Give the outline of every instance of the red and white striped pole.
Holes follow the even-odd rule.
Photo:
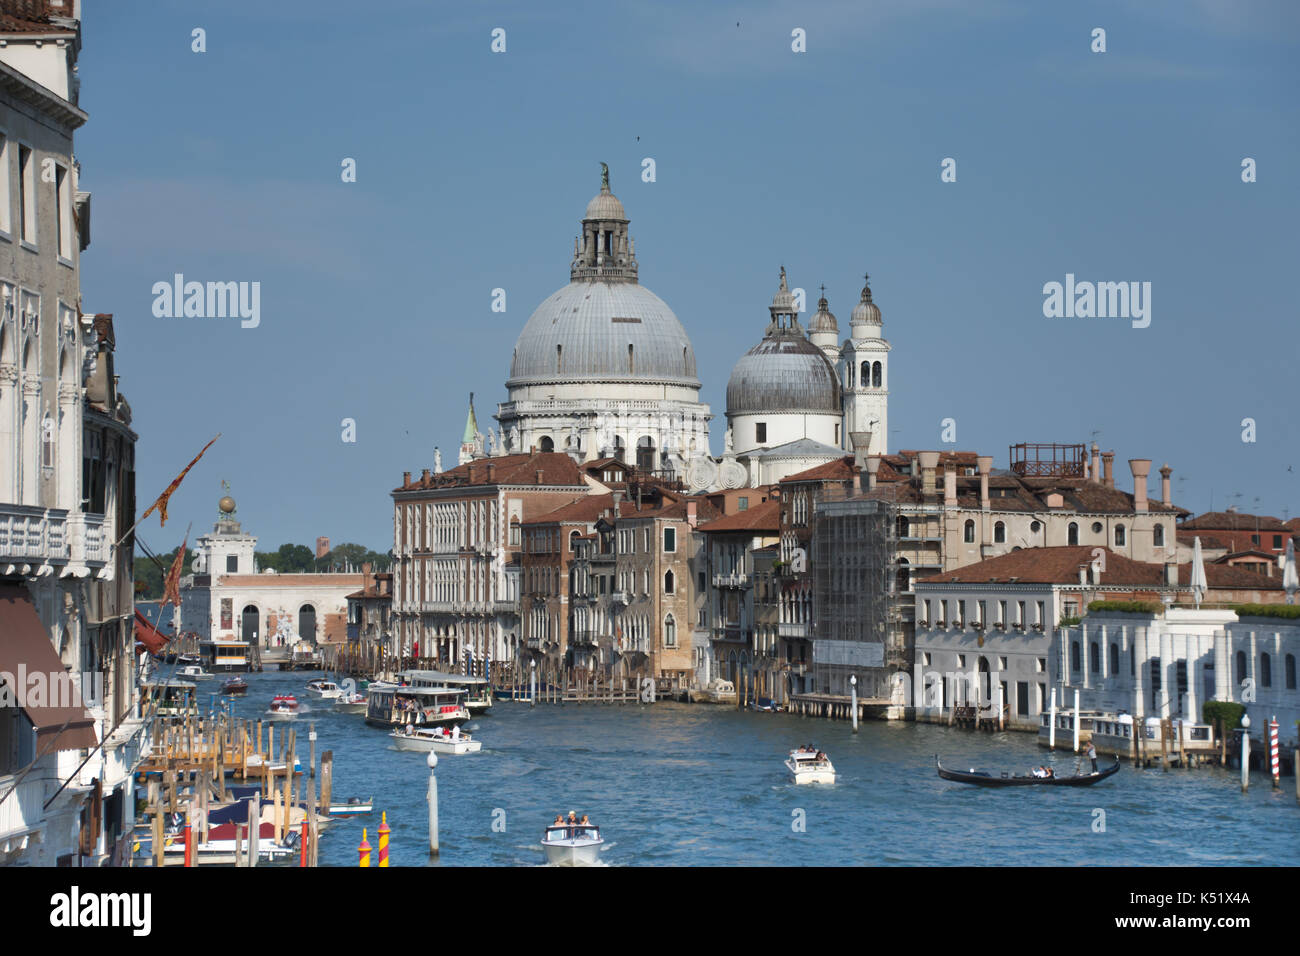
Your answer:
[[[1280,789],[1279,741],[1279,727],[1275,714],[1270,720],[1268,728],[1269,736],[1269,750],[1273,787],[1274,791]]]

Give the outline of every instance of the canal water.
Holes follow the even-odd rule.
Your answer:
[[[1240,866],[1300,864],[1300,813],[1292,777],[1275,794],[1266,775],[1254,774],[1248,795],[1240,794],[1239,770],[1134,770],[1128,763],[1113,777],[1090,788],[1016,788],[989,790],[940,780],[933,769],[936,752],[949,768],[1018,772],[1049,762],[1059,775],[1075,772],[1075,756],[1039,748],[1033,735],[978,733],[923,724],[864,722],[856,736],[846,722],[664,702],[647,705],[537,705],[498,700],[489,715],[472,719],[467,729],[485,745],[479,754],[438,758],[441,856],[432,862],[427,855],[426,754],[394,751],[385,732],[309,697],[304,686],[317,673],[250,673],[248,697],[232,701],[236,717],[257,718],[276,693],[295,693],[304,704],[296,725],[300,759],[306,764],[308,726],[317,726],[317,752],[334,751],[334,801],[374,796],[375,815],[336,821],[321,836],[320,865],[356,866],[363,825],[373,846],[382,809],[388,811],[391,865],[543,865],[539,836],[556,814],[574,810],[602,827],[606,865],[1187,865]],[[830,754],[840,778],[834,786],[794,786],[781,763],[789,749],[810,742]]]

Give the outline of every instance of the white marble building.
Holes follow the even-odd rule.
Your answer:
[[[688,459],[709,454],[708,423],[712,416],[707,405],[700,403],[695,355],[686,330],[667,304],[638,281],[638,264],[623,205],[611,192],[606,167],[599,193],[587,206],[571,264],[570,282],[540,304],[519,334],[512,357],[507,400],[497,408],[501,437],[490,436],[486,444],[500,455],[550,451],[567,452],[579,462],[615,456],[645,471],[683,473]]]

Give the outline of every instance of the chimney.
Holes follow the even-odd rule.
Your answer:
[[[1172,506],[1171,495],[1171,481],[1172,469],[1166,462],[1160,470],[1162,483],[1161,488],[1161,501],[1164,506]]]
[[[363,562],[361,568],[362,574],[368,577],[372,571],[372,564],[369,562]]]
[[[924,451],[919,453],[922,481],[922,495],[930,498],[936,494],[936,469],[940,453],[932,451]]]
[[[957,503],[956,478],[956,465],[951,461],[945,466],[944,485],[944,501],[945,507],[956,507]]]
[[[411,473],[408,471],[403,473],[403,486],[405,487],[410,485],[410,481]]]
[[[535,482],[537,485],[541,485],[544,483],[543,478],[543,469],[539,468],[535,472]]]
[[[1091,453],[1089,473],[1089,480],[1093,483],[1100,483],[1100,455],[1098,443],[1094,441],[1091,446]]]
[[[1148,477],[1152,462],[1148,459],[1131,459],[1129,462],[1134,482],[1134,507],[1137,512],[1148,512],[1147,484]]]
[[[690,528],[695,529],[698,523],[697,501],[693,500],[689,500],[686,504],[687,521]]]
[[[467,480],[470,485],[474,484],[475,475],[474,474],[474,467],[473,463],[467,463]]]
[[[1089,585],[1088,574],[1089,568],[1086,564],[1081,564],[1078,569],[1079,585],[1084,586]]]
[[[877,479],[877,475],[880,464],[880,457],[869,457],[865,463],[865,468],[867,476],[867,491],[875,490]]]
[[[611,492],[612,506],[612,516],[615,521],[620,517],[620,507],[623,496],[622,490],[615,490]]]
[[[426,468],[422,470],[422,476],[421,480],[426,483],[430,480],[430,469]]]
[[[531,445],[529,451],[530,455],[537,455],[537,445]]]
[[[978,456],[977,461],[980,477],[980,508],[985,511],[990,510],[989,477],[993,460],[991,456]]]
[[[868,454],[872,432],[868,431],[856,431],[850,433],[851,446],[854,456],[854,466],[855,470],[861,471]]]
[[[1173,556],[1166,559],[1164,566],[1164,577],[1165,585],[1169,587],[1177,588],[1179,583],[1178,578],[1178,566]]]
[[[496,466],[494,462],[489,461],[486,466],[487,472],[487,482],[490,484],[495,482],[495,470]]]
[[[1103,464],[1103,480],[1106,487],[1114,488],[1113,466],[1114,452],[1110,451],[1102,454]]]

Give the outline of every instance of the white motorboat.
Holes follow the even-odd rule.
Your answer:
[[[689,699],[694,703],[707,703],[727,705],[733,705],[737,703],[738,697],[734,684],[730,681],[721,678],[711,681],[706,687],[689,692]]]
[[[814,750],[801,750],[790,751],[785,764],[791,775],[793,782],[797,784],[811,784],[816,783],[833,784],[836,780],[836,771],[829,758],[822,752]]]
[[[366,713],[367,705],[367,696],[359,693],[343,694],[334,699],[334,708],[342,713],[362,714]]]
[[[195,664],[190,664],[182,667],[178,670],[176,675],[179,679],[192,681],[212,679],[213,674],[204,671],[201,665]]]
[[[307,684],[307,688],[310,693],[319,698],[327,700],[334,700],[344,695],[344,690],[338,685],[331,681],[323,679],[319,679],[311,681]]]
[[[542,844],[545,850],[548,864],[560,866],[572,866],[595,865],[599,860],[600,848],[604,841],[600,834],[599,827],[592,825],[565,825],[549,825],[544,833]]]
[[[395,729],[389,735],[398,751],[420,751],[454,755],[479,752],[482,746],[480,741],[472,739],[469,734],[461,732],[459,727],[454,727],[449,730],[443,727],[415,727],[409,724],[403,729]]]

